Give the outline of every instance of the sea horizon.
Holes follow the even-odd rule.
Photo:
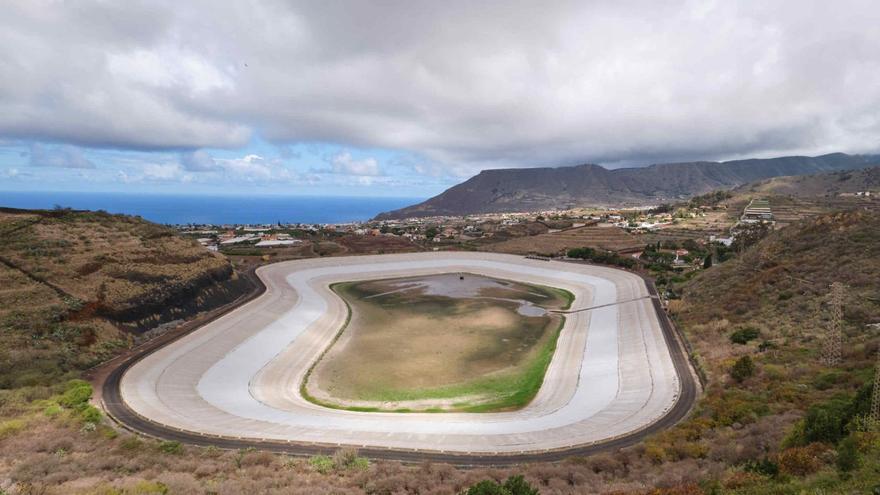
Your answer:
[[[134,193],[112,192],[30,191],[0,191],[0,207],[27,209],[50,209],[58,207],[86,210],[103,210],[110,213],[135,215],[156,223],[175,225],[186,224],[235,224],[312,223],[325,224],[367,221],[382,212],[396,209],[420,202],[427,198],[398,197],[282,195],[278,194],[252,195],[204,193],[191,194],[142,192]]]

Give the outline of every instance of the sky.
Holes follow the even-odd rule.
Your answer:
[[[34,190],[385,196],[428,197],[485,169],[599,163],[610,168],[667,162],[808,154],[880,152],[880,8],[876,0],[792,1],[423,1],[218,2],[9,0],[0,4],[0,191]]]

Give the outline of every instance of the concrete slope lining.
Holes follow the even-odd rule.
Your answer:
[[[305,260],[268,265],[257,272],[268,288],[262,296],[138,361],[122,376],[120,388],[124,404],[137,414],[173,429],[227,437],[468,453],[509,453],[546,451],[593,444],[641,430],[661,419],[677,401],[682,385],[643,279],[631,273],[592,265],[558,264],[506,255],[479,253],[421,253]],[[468,271],[494,277],[565,288],[577,296],[572,310],[600,306],[593,310],[566,316],[555,354],[538,395],[527,407],[513,412],[469,414],[367,413],[322,408],[299,397],[299,382],[320,352],[329,344],[345,318],[345,305],[328,287],[335,282],[461,271]]]

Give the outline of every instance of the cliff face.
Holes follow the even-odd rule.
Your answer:
[[[487,170],[425,202],[395,211],[380,214],[376,219],[384,219],[513,211],[530,211],[585,206],[632,204],[649,204],[684,198],[717,189],[732,188],[746,183],[777,176],[792,176],[861,168],[880,164],[879,156],[836,154],[814,157],[795,156],[770,159],[753,159],[722,162],[700,162],[657,164],[646,167],[609,170],[597,165],[588,164],[571,167]]]

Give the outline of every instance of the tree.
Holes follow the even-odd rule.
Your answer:
[[[703,268],[706,269],[710,268],[712,265],[712,256],[713,255],[709,254],[705,257],[703,264]]]
[[[735,362],[730,372],[731,377],[739,383],[750,377],[754,374],[755,367],[752,359],[748,356],[743,356]]]

